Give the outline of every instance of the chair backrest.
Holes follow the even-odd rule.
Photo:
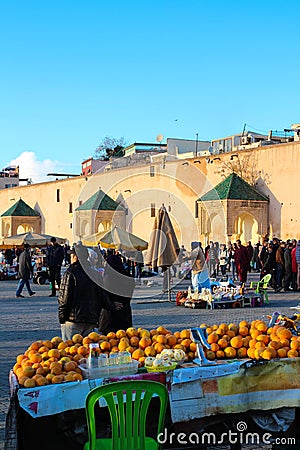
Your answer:
[[[259,283],[259,287],[262,288],[266,289],[270,280],[272,275],[270,274],[265,275],[262,279],[261,279]]]
[[[96,450],[96,441],[95,404],[100,398],[104,398],[109,409],[112,426],[112,450],[139,449],[145,449],[146,425],[146,418],[151,399],[155,393],[160,400],[160,408],[158,416],[157,435],[163,431],[165,417],[168,399],[168,393],[166,387],[162,384],[157,382],[146,380],[137,380],[131,381],[127,381],[115,382],[102,386],[97,387],[90,391],[86,398],[86,413],[88,428],[90,450]]]

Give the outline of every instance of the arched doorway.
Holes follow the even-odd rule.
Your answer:
[[[223,216],[219,214],[214,214],[209,217],[208,221],[207,228],[209,235],[209,240],[211,240],[215,242],[224,243],[226,242],[225,231],[224,216]]]
[[[17,229],[17,233],[15,234],[21,234],[29,232],[33,232],[33,227],[27,224],[20,224]]]
[[[111,221],[107,220],[104,220],[99,223],[97,232],[99,233],[104,232],[110,231],[112,227]]]
[[[236,222],[237,226],[237,235],[238,237],[241,241],[243,243],[250,241],[253,243],[257,243],[260,239],[260,235],[258,233],[258,223],[256,219],[250,214],[246,213],[239,216]]]

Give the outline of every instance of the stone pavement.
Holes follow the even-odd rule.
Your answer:
[[[36,295],[28,298],[26,290],[22,293],[27,297],[23,299],[15,298],[16,281],[0,281],[1,292],[0,297],[0,396],[0,450],[4,449],[5,418],[9,403],[9,390],[8,375],[10,370],[13,366],[17,355],[24,352],[33,341],[41,339],[48,339],[61,334],[57,318],[57,299],[49,296],[49,285],[40,286],[33,285]],[[158,286],[149,286],[143,285],[137,288],[132,304],[134,327],[142,326],[149,329],[155,328],[160,325],[164,325],[173,331],[198,326],[202,323],[212,324],[226,322],[238,322],[244,319],[250,321],[256,319],[262,319],[273,312],[277,310],[290,316],[293,312],[289,307],[296,306],[300,301],[300,293],[288,292],[277,293],[270,291],[270,304],[263,307],[256,308],[210,310],[193,309],[178,307],[167,301],[167,295],[161,296],[161,281]],[[175,291],[188,288],[189,282],[185,281],[180,285],[175,286]],[[147,302],[152,298],[166,300],[162,302]],[[251,279],[258,278],[256,274],[251,275]]]

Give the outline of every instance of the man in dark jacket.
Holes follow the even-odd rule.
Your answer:
[[[33,269],[31,261],[31,257],[29,251],[30,247],[29,244],[24,244],[24,249],[22,253],[20,254],[19,259],[19,264],[18,275],[20,279],[18,285],[16,292],[16,297],[19,298],[24,298],[23,294],[22,296],[22,291],[25,284],[28,291],[28,294],[31,296],[35,294],[31,289],[29,281],[30,277],[33,273]]]
[[[47,249],[46,255],[47,257],[47,264],[49,276],[49,280],[51,284],[52,293],[48,296],[56,296],[56,292],[55,283],[60,287],[61,277],[61,266],[64,258],[64,254],[63,247],[57,243],[56,238],[52,237],[50,241],[51,245]]]
[[[86,337],[93,329],[98,326],[101,308],[105,308],[113,312],[123,307],[118,303],[112,303],[109,299],[106,293],[97,281],[97,277],[101,275],[95,270],[91,268],[88,262],[88,253],[87,248],[80,244],[76,244],[69,252],[71,256],[71,264],[62,277],[58,300],[59,304],[58,311],[58,315],[61,326],[62,340],[71,339],[73,335],[78,333]]]
[[[122,305],[122,309],[113,313],[107,309],[102,309],[99,324],[99,328],[103,334],[107,334],[110,331],[117,331],[120,329],[126,330],[127,328],[132,327],[132,312],[130,304],[135,285],[133,278],[128,275],[122,263],[120,256],[116,254],[111,250],[109,249],[107,253],[108,254],[104,274],[104,287],[108,294],[111,301],[114,302],[120,302]]]

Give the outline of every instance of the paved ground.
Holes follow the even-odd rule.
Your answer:
[[[48,339],[60,334],[59,324],[57,318],[57,299],[49,296],[49,285],[35,286],[36,296],[20,299],[15,298],[16,281],[0,281],[1,290],[0,299],[0,404],[0,450],[4,450],[4,440],[5,418],[8,409],[9,391],[8,374],[13,365],[18,354],[24,352],[33,341],[41,339]],[[167,302],[167,296],[161,297],[161,279],[159,285],[150,287],[143,285],[137,288],[132,304],[134,325],[151,329],[163,324],[173,331],[200,325],[202,323],[211,324],[225,322],[238,322],[244,318],[249,321],[262,318],[276,310],[289,315],[293,314],[289,307],[296,306],[300,301],[300,293],[276,293],[270,291],[270,304],[260,308],[229,309],[215,310],[194,310],[175,306],[175,303]],[[174,290],[186,289],[189,282],[185,281],[182,286],[176,285]],[[151,299],[166,300],[162,302],[151,302]],[[251,278],[257,278],[257,275],[251,275]]]

